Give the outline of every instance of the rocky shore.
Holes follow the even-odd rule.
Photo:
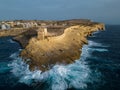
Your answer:
[[[25,29],[24,28],[22,29],[4,30],[0,31],[0,36],[14,36],[13,38],[14,40],[19,42],[23,48],[23,49],[20,54],[20,55],[24,60],[24,61],[30,65],[30,69],[33,70],[36,68],[41,70],[44,71],[51,69],[55,64],[67,64],[74,63],[74,61],[80,58],[81,50],[82,46],[85,44],[87,44],[87,36],[92,35],[93,32],[100,30],[104,30],[105,27],[103,23],[100,23],[92,22],[89,20],[68,20],[64,21],[46,21],[45,25],[37,27]],[[53,24],[53,22],[55,26],[50,26],[50,24]],[[55,24],[56,22],[56,26]]]

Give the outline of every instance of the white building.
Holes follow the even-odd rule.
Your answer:
[[[7,29],[6,25],[4,24],[2,24],[1,27],[2,30]]]
[[[10,29],[11,28],[9,24],[6,24],[6,29]]]
[[[1,24],[0,27],[0,29],[5,30],[6,29],[10,29],[11,28],[9,24]]]

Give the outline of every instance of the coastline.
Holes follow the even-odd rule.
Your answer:
[[[78,24],[73,25],[69,25],[63,29],[61,30],[65,32],[58,34],[60,35],[52,36],[46,36],[48,37],[43,40],[40,40],[37,38],[38,34],[36,31],[37,28],[33,29],[35,30],[29,29],[25,30],[21,29],[24,31],[19,30],[20,32],[16,31],[18,30],[13,30],[17,33],[12,33],[11,34],[12,30],[7,32],[10,32],[5,35],[3,33],[3,36],[14,36],[14,40],[18,42],[22,45],[23,49],[20,55],[24,60],[26,62],[30,65],[30,69],[33,70],[37,67],[39,69],[43,71],[44,71],[48,70],[54,66],[54,64],[68,64],[72,63],[79,58],[80,58],[81,50],[84,44],[87,44],[87,37],[91,35],[92,35],[93,32],[100,30],[104,30],[105,27],[103,23],[99,23],[89,22],[92,24],[76,25]],[[51,34],[51,33],[48,29],[48,33]],[[4,33],[8,31],[3,31]],[[29,63],[28,60],[28,59],[30,59]],[[55,33],[57,32],[55,31],[54,31]],[[2,35],[1,32],[0,35]]]

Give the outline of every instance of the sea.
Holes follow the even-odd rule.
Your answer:
[[[82,53],[80,59],[76,60],[75,63],[67,65],[60,64],[60,65],[56,64],[53,68],[48,71],[44,72],[39,71],[41,70],[30,71],[29,69],[29,65],[23,62],[22,58],[18,56],[20,55],[19,54],[22,49],[20,45],[16,42],[12,40],[12,37],[1,37],[0,40],[0,90],[120,90],[120,25],[106,25],[106,30],[104,31],[99,31],[95,32],[92,36],[88,37],[88,45],[84,45],[82,49]]]

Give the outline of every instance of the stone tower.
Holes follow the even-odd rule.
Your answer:
[[[45,38],[46,35],[47,37],[47,28],[45,27],[41,27],[37,30],[38,32],[37,39],[42,40],[46,39]]]

